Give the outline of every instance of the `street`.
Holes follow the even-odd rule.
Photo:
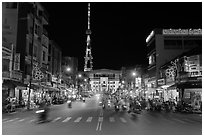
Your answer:
[[[35,111],[18,112],[11,114],[2,114],[2,134],[5,135],[158,135],[202,135],[202,116],[199,114],[189,114],[158,112],[150,112],[145,110],[140,114],[138,114],[135,118],[126,112],[115,112],[113,108],[108,108],[104,110],[99,106],[100,96],[95,95],[90,98],[87,98],[85,103],[80,101],[73,102],[72,108],[68,108],[66,104],[58,105],[54,105],[50,107],[49,118],[50,122],[39,124],[36,123],[36,116]]]

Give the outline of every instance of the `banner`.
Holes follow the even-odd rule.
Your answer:
[[[20,53],[16,53],[14,57],[14,70],[20,70]]]

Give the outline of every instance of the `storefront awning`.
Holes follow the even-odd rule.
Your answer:
[[[183,83],[177,84],[177,87],[180,88],[202,88],[202,82],[187,82]]]
[[[169,89],[180,88],[202,88],[202,82],[186,82],[184,83],[178,83],[174,84],[167,88],[169,91]]]
[[[50,91],[59,91],[59,89],[57,88],[52,87],[48,87],[46,88]]]

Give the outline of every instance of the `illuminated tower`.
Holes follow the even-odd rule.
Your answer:
[[[92,60],[93,58],[91,54],[91,42],[90,44],[91,40],[90,37],[91,33],[90,24],[90,3],[88,3],[88,29],[86,30],[87,38],[86,54],[85,58],[84,56],[85,60],[84,71],[91,71],[93,66],[92,64]]]

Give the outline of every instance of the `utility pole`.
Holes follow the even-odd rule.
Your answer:
[[[33,22],[32,37],[32,45],[31,43],[32,47],[31,45],[32,50],[31,55],[31,65],[30,69],[31,73],[30,74],[29,89],[28,98],[27,108],[29,111],[30,107],[30,99],[31,89],[32,79],[33,75],[32,77],[33,65],[33,54],[34,40],[35,26],[35,18],[36,6],[34,1],[33,6],[33,10],[32,8],[33,16]]]

